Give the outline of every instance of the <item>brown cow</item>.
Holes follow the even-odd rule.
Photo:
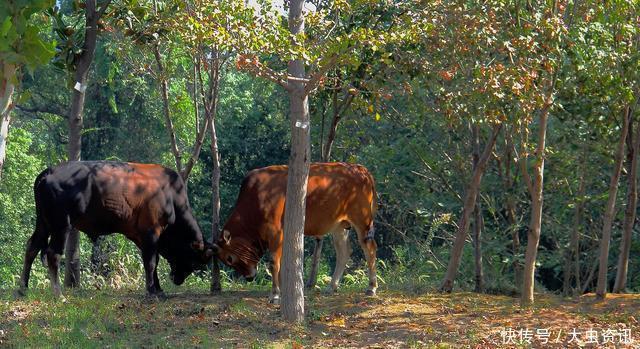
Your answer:
[[[304,235],[319,237],[333,231],[337,260],[330,287],[335,291],[341,278],[351,251],[344,229],[354,228],[367,261],[369,281],[367,295],[374,295],[377,289],[376,268],[376,244],[374,240],[373,220],[377,207],[376,197],[373,178],[366,168],[360,165],[343,163],[311,163],[307,192],[306,214]],[[279,303],[279,274],[282,251],[285,199],[288,170],[287,166],[271,166],[250,171],[244,179],[235,208],[225,225],[218,243],[218,257],[224,263],[233,268],[250,281],[255,277],[259,260],[268,248],[273,258],[272,271],[273,281],[270,302]]]
[[[72,161],[44,170],[36,179],[34,186],[36,209],[36,228],[27,245],[23,270],[20,281],[19,294],[25,294],[32,264],[39,251],[47,256],[50,278],[54,294],[59,297],[61,293],[58,277],[59,262],[70,229],[75,228],[84,232],[94,239],[101,235],[120,231],[140,248],[145,270],[147,293],[154,295],[162,293],[156,270],[160,254],[166,258],[171,268],[171,280],[179,286],[194,269],[204,267],[213,254],[213,246],[203,241],[203,236],[192,214],[183,180],[175,171],[159,165],[100,161]]]

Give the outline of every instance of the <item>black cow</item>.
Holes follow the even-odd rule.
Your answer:
[[[23,271],[21,275],[19,294],[24,295],[27,288],[32,264],[39,251],[46,255],[51,283],[55,296],[61,296],[58,273],[60,259],[69,232],[73,227],[88,234],[92,239],[115,232],[121,232],[141,249],[145,271],[147,292],[151,295],[162,294],[156,270],[160,255],[166,258],[171,268],[171,280],[179,286],[195,268],[204,266],[213,255],[212,245],[203,240],[202,234],[191,212],[184,182],[175,171],[156,164],[144,164],[101,161],[72,161],[43,171],[35,180],[34,191],[37,217],[35,231],[27,243]]]

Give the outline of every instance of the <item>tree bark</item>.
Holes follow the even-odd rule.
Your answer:
[[[549,111],[552,105],[552,98],[553,84],[546,99],[546,103],[540,113],[539,119],[538,142],[536,152],[536,163],[534,167],[534,177],[532,182],[530,195],[532,200],[531,209],[532,210],[525,255],[525,261],[521,299],[522,305],[529,305],[533,303],[534,299],[535,271],[535,264],[541,231],[543,200],[544,170],[547,124]]]
[[[473,172],[472,178],[466,190],[463,208],[461,217],[458,223],[458,227],[446,274],[442,284],[440,290],[444,292],[451,292],[453,288],[453,283],[458,270],[461,258],[470,223],[470,216],[473,211],[480,185],[482,176],[485,170],[490,157],[502,124],[493,125],[493,130],[490,138],[485,145],[482,155],[479,160],[477,166]]]
[[[474,213],[473,236],[475,268],[475,292],[481,293],[484,292],[482,259],[481,238],[481,234],[483,225],[483,221],[481,209],[481,206],[477,197],[476,198]],[[473,148],[472,161],[473,171],[477,168],[480,156],[479,126],[477,123],[472,126],[472,136]]]
[[[211,121],[209,125],[211,140],[212,164],[212,176],[211,180],[212,192],[212,216],[211,220],[212,224],[212,243],[216,242],[219,233],[220,219],[220,193],[219,186],[221,174],[220,173],[220,161],[217,140],[217,134],[215,126],[215,116]],[[213,258],[212,275],[210,291],[215,294],[221,292],[220,270],[217,258]]]
[[[281,265],[282,297],[282,304],[281,309],[284,319],[291,322],[300,323],[304,320],[303,256],[304,244],[303,238],[305,217],[306,197],[309,169],[310,151],[309,147],[310,129],[310,122],[308,106],[308,97],[305,91],[305,83],[299,80],[305,78],[305,70],[304,63],[300,58],[288,62],[288,74],[295,79],[288,80],[290,106],[291,152],[289,161],[286,200],[285,207],[283,252]],[[289,14],[288,19],[290,32],[294,37],[304,32],[304,16],[302,11],[305,0],[291,0],[289,4]]]
[[[608,262],[609,250],[612,226],[615,215],[615,208],[619,179],[623,163],[625,142],[629,126],[630,118],[630,108],[626,107],[623,113],[623,125],[619,141],[615,155],[615,162],[609,188],[609,198],[605,210],[600,245],[598,275],[597,280],[596,293],[597,299],[604,299],[607,292],[607,282]]]
[[[630,160],[628,164],[627,204],[625,214],[623,228],[623,233],[620,246],[620,252],[617,267],[616,279],[614,285],[613,292],[618,293],[623,293],[626,288],[628,265],[633,229],[635,223],[637,204],[637,168],[638,152],[640,149],[640,126],[637,126],[635,138],[632,136],[632,117],[630,111],[629,120],[629,138],[631,138],[631,146],[629,149]]]
[[[593,279],[596,270],[598,266],[598,262],[596,259],[590,269],[584,284],[583,285],[581,290],[581,294],[585,294],[588,289]]]
[[[15,65],[2,62],[0,64],[3,70],[3,80],[0,86],[0,119],[1,117],[0,126],[0,178],[1,180],[6,154],[6,150],[8,134],[11,119],[12,99],[15,89],[15,85],[13,81],[16,77],[17,68]]]
[[[337,97],[337,93],[334,97],[334,110],[332,122],[323,151],[323,161],[326,162],[330,161],[333,144],[334,144],[338,126],[341,120],[344,113],[349,106],[353,100],[353,95],[348,95],[345,101],[342,106],[338,106]]]
[[[2,172],[6,156],[6,152],[7,142],[9,127],[11,120],[11,112],[12,111],[8,110],[4,112],[6,113],[0,114],[1,121],[0,119],[0,180],[2,177]]]
[[[81,147],[82,143],[81,134],[83,126],[83,112],[88,73],[93,60],[97,41],[98,31],[98,21],[106,9],[109,5],[111,1],[105,2],[99,12],[96,6],[96,0],[87,0],[85,8],[85,38],[81,55],[76,57],[76,69],[74,73],[74,88],[72,94],[72,101],[68,119],[69,131],[68,156],[69,161],[76,161],[81,159]],[[66,259],[64,283],[65,287],[79,287],[80,279],[79,250],[79,231],[72,228],[68,235],[65,248],[65,255]]]
[[[195,133],[196,139],[200,133],[199,126],[199,108],[198,97],[199,97],[197,80],[198,82],[198,72],[200,68],[200,61],[199,57],[194,59],[193,76],[193,84],[192,82],[193,93],[194,115]]]
[[[583,146],[583,151],[578,169],[579,177],[579,186],[576,198],[573,223],[570,240],[570,244],[564,269],[565,276],[564,281],[564,295],[575,294],[581,289],[580,251],[579,239],[580,237],[580,230],[582,226],[582,219],[585,202],[585,179],[587,152],[586,140]],[[571,278],[572,274],[575,281],[575,287],[571,287]]]
[[[521,288],[522,278],[522,267],[519,262],[518,257],[520,253],[520,240],[516,217],[516,201],[513,191],[515,178],[517,175],[517,166],[512,177],[511,169],[515,148],[513,142],[513,138],[510,132],[512,130],[506,130],[506,134],[505,163],[505,187],[507,194],[505,202],[506,215],[512,235],[512,254],[513,258],[512,267],[514,272],[515,288],[519,290]],[[515,162],[514,165],[519,166]]]
[[[212,73],[210,78],[213,85],[211,90],[210,103],[205,102],[206,116],[209,120],[208,124],[211,141],[212,169],[211,185],[212,189],[212,243],[216,241],[219,233],[220,221],[220,180],[221,176],[220,167],[220,159],[215,121],[217,116],[217,111],[219,91],[219,86],[221,65],[216,54],[216,58],[212,65]],[[214,294],[221,292],[220,270],[217,258],[213,258],[211,286],[209,290]]]

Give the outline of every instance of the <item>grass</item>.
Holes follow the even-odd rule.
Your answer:
[[[301,326],[293,326],[283,322],[279,316],[279,307],[267,303],[268,290],[262,286],[258,290],[239,287],[215,296],[209,295],[204,287],[167,287],[168,298],[164,301],[146,297],[140,289],[111,289],[66,291],[66,301],[54,300],[48,288],[31,290],[27,298],[15,300],[10,290],[0,290],[0,347],[102,347],[119,348],[142,347],[152,348],[215,347],[276,348],[323,347],[373,347],[444,348],[477,347],[483,348],[544,346],[534,337],[531,344],[525,342],[505,344],[502,335],[506,329],[521,330],[550,328],[552,340],[559,340],[543,347],[578,347],[573,343],[568,343],[570,330],[574,329],[584,332],[592,328],[599,331],[629,328],[633,337],[639,336],[640,295],[610,295],[606,301],[598,302],[591,294],[575,299],[563,299],[556,296],[539,294],[536,305],[527,309],[520,308],[516,299],[510,297],[469,293],[437,294],[407,294],[396,291],[381,291],[378,297],[367,297],[360,291],[349,288],[331,296],[315,290],[306,294],[307,321]]]

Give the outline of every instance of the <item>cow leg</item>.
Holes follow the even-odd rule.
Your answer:
[[[339,228],[331,232],[334,246],[336,253],[336,262],[331,282],[329,291],[333,292],[337,292],[338,286],[352,252],[348,237],[348,229],[344,229],[340,227]]]
[[[158,236],[153,229],[146,234],[146,240],[143,246],[142,251],[143,264],[145,270],[146,288],[148,295],[161,295],[162,291],[159,286],[157,275],[157,269],[158,255],[157,248]]]
[[[361,247],[362,247],[364,255],[366,259],[368,270],[369,285],[366,294],[372,296],[376,294],[377,288],[376,257],[377,244],[373,238],[373,226],[366,234],[364,229],[358,231],[358,239]]]
[[[159,263],[159,254],[156,254],[156,267],[153,274],[154,279],[154,283],[156,287],[156,289],[159,293],[160,294],[164,294],[164,292],[161,287],[160,284],[157,272],[157,266]]]
[[[271,264],[272,282],[272,288],[271,293],[269,299],[269,303],[276,304],[280,304],[280,286],[279,288],[280,280],[280,264],[281,250],[279,255],[273,254],[272,258],[273,260]]]
[[[47,244],[47,234],[42,220],[39,216],[37,219],[36,228],[34,232],[27,243],[23,267],[19,283],[19,289],[15,292],[19,296],[24,296],[28,287],[31,269],[33,262],[37,255]]]
[[[47,257],[49,276],[53,292],[55,297],[60,297],[62,294],[59,279],[59,266],[62,254],[64,249],[67,236],[71,228],[70,226],[69,226],[61,230],[57,230],[53,231],[51,237],[49,245],[47,249]]]
[[[305,288],[311,289],[315,287],[317,280],[317,276],[323,244],[324,239],[320,238],[316,238],[312,260],[311,269],[309,274],[308,279],[305,285]]]

